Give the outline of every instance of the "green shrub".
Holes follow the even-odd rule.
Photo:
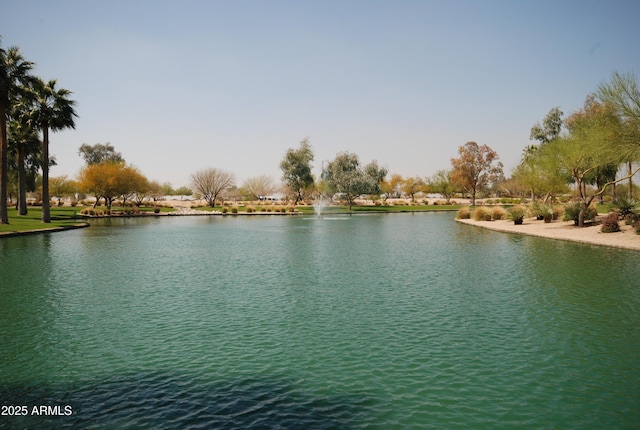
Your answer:
[[[228,213],[229,209],[228,207],[224,206],[222,209],[222,213],[224,214]]]
[[[506,218],[507,214],[506,210],[501,206],[496,206],[492,208],[491,212],[491,216],[493,220],[503,220]]]
[[[640,214],[634,214],[630,215],[625,218],[625,222],[627,225],[636,226],[640,223]]]
[[[471,215],[470,208],[469,206],[462,206],[457,212],[456,218],[459,219],[470,219]],[[437,203],[438,202],[434,203],[437,204]]]
[[[561,219],[564,213],[564,206],[560,205],[554,205],[552,209],[553,217],[554,220],[558,220]]]
[[[620,196],[622,197],[616,197],[611,203],[611,207],[619,212],[621,217],[625,218],[636,213],[640,208],[640,202],[634,199],[630,199]]]
[[[554,217],[554,212],[553,207],[549,204],[542,203],[536,201],[531,204],[531,212],[532,216],[534,216],[539,220],[543,220],[546,222],[550,222]]]
[[[517,205],[510,207],[507,211],[509,219],[513,220],[515,225],[516,224],[522,224],[524,218],[527,214],[527,208],[524,206],[520,205]]]
[[[237,214],[238,212],[238,208],[235,206],[234,205],[231,209],[231,213],[233,214]]]
[[[619,214],[616,212],[612,212],[602,218],[602,222],[601,231],[604,233],[611,233],[620,231],[619,220]]]
[[[160,207],[156,206],[153,208],[153,212],[156,214],[160,213]]]
[[[565,205],[564,209],[563,220],[566,221],[574,221],[574,225],[579,225],[579,214],[582,208],[582,202],[570,202]],[[594,220],[597,215],[597,211],[594,207],[590,206],[587,209],[584,219],[584,221],[590,221]]]
[[[474,209],[474,210],[472,215],[474,220],[477,221],[491,221],[491,209],[485,206],[479,206]]]

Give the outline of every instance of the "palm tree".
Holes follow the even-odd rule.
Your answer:
[[[18,47],[10,47],[7,51],[0,46],[0,224],[8,224],[7,199],[8,171],[7,118],[16,95],[20,88],[20,84],[24,84],[28,82],[30,78],[28,72],[33,68],[33,63],[24,60],[24,59]]]
[[[14,154],[12,158],[18,178],[18,215],[27,215],[26,195],[27,187],[27,164],[29,167],[30,175],[32,180],[41,163],[40,151],[42,146],[38,135],[37,130],[21,121],[14,120],[9,123],[8,132],[8,150]]]
[[[29,88],[28,102],[30,106],[25,111],[27,122],[35,128],[39,128],[42,132],[42,178],[43,182],[42,203],[42,222],[50,224],[50,206],[48,176],[49,170],[49,131],[58,131],[68,128],[75,128],[74,119],[77,115],[74,108],[75,101],[68,99],[71,91],[62,88],[56,89],[56,79],[46,82],[39,78],[34,78]]]

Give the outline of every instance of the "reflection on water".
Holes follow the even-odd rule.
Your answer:
[[[154,428],[214,428],[413,428],[634,427],[639,417],[640,297],[640,253],[491,232],[453,222],[451,214],[396,214],[346,217],[210,217],[109,220],[88,229],[0,241],[2,300],[0,304],[0,344],[4,358],[0,367],[0,397],[4,403],[69,404],[75,411],[71,417],[14,417],[0,420],[0,428],[37,427]]]

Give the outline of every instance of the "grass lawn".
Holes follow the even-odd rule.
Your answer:
[[[15,208],[8,208],[9,224],[0,224],[0,233],[47,229],[57,227],[67,227],[76,225],[82,223],[82,218],[74,219],[74,216],[79,213],[80,208],[67,207],[57,208],[51,207],[51,223],[47,224],[41,222],[42,211],[40,207],[28,207],[28,214],[24,216],[19,216]]]
[[[41,222],[42,211],[41,207],[33,206],[29,206],[27,216],[19,216],[15,208],[8,208],[9,224],[0,224],[0,234],[10,232],[19,232],[37,230],[43,230],[58,227],[69,227],[84,223],[84,219],[79,212],[84,208],[79,206],[75,207],[62,207],[52,206],[50,211],[51,215],[51,223],[46,224]],[[141,207],[139,212],[153,213],[153,207]],[[176,209],[165,207],[160,207],[161,213],[172,212]],[[113,206],[112,211],[121,211],[125,208]],[[98,209],[105,210],[104,206]]]

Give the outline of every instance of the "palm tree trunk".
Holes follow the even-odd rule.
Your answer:
[[[25,148],[19,144],[18,147],[18,176],[19,180],[18,201],[18,215],[27,215],[26,192],[26,179],[25,156]]]
[[[8,168],[8,150],[7,135],[6,112],[6,105],[0,101],[0,224],[9,224],[8,217],[7,196],[8,174],[7,170]]]
[[[49,161],[48,150],[49,142],[48,133],[49,131],[47,123],[43,123],[42,126],[43,137],[42,156],[42,206],[42,223],[51,223],[50,213],[50,209],[49,186],[48,182],[49,176]]]

